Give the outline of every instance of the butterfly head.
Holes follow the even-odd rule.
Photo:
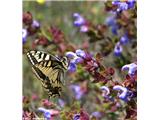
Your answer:
[[[61,60],[63,66],[65,70],[67,70],[69,65],[69,63],[67,57],[63,57]]]

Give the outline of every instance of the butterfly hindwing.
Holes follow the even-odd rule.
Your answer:
[[[61,86],[56,84],[52,82],[51,83],[52,79],[50,81],[49,77],[47,77],[43,74],[44,73],[40,71],[42,70],[40,70],[36,67],[32,67],[33,72],[36,74],[37,78],[41,80],[42,85],[48,93],[50,98],[51,96],[56,95],[60,96],[61,88]]]
[[[63,69],[62,71],[58,66],[59,65],[57,65],[53,67],[44,66],[40,64],[38,64],[34,66],[39,69],[45,76],[47,76],[50,81],[53,85],[60,86],[58,85],[62,84],[61,79],[61,74],[63,73]]]

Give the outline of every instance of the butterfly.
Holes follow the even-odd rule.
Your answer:
[[[32,69],[37,78],[41,81],[42,85],[47,92],[48,92],[49,98],[50,100],[50,97],[58,95],[59,97],[62,90],[62,88],[64,84],[64,79],[63,81],[65,71],[68,69],[68,65],[69,65],[67,57],[63,57],[61,58],[57,56],[52,55],[42,51],[37,51],[33,50],[28,52],[27,51],[27,56],[32,65]]]

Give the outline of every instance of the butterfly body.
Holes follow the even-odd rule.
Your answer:
[[[62,78],[64,75],[65,70],[67,70],[68,66],[68,62],[66,57],[60,58],[41,51],[29,51],[27,54],[27,56],[30,61],[32,65],[32,69],[34,73],[40,81],[41,81],[42,85],[48,93],[49,97],[58,95],[59,97],[62,90],[62,86],[64,85],[64,82]]]

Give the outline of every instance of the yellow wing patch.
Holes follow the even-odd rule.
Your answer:
[[[42,64],[36,64],[35,67],[37,67],[43,74],[49,78],[50,82],[52,85],[53,86],[60,86],[62,83],[60,79],[62,77],[58,76],[62,74],[60,74],[60,69],[54,69],[48,65],[50,64],[51,64],[51,61],[48,62],[49,64],[47,65],[48,64],[44,64],[47,63],[47,62],[44,62],[43,66]]]

